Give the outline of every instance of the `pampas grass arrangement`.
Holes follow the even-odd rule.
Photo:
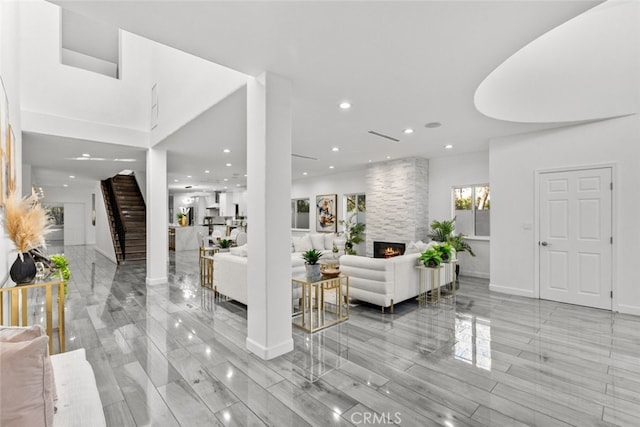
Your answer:
[[[36,195],[31,195],[21,198],[13,191],[5,201],[5,229],[10,239],[12,240],[21,259],[23,259],[23,253],[27,252],[36,248],[45,246],[45,235],[50,231],[49,220],[45,211],[40,204]]]

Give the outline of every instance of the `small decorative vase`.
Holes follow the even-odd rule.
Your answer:
[[[188,218],[185,216],[180,218],[180,225],[183,226],[187,226],[187,222]]]
[[[22,260],[19,254],[10,269],[10,276],[13,281],[18,285],[30,283],[34,280],[37,272],[36,269],[35,262],[30,252],[26,252],[21,254],[23,258]]]

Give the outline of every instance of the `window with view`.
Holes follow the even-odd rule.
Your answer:
[[[345,205],[346,213],[345,218],[350,219],[354,223],[366,223],[366,198],[365,194],[349,194],[345,196]]]
[[[490,236],[490,187],[486,184],[476,184],[476,185],[453,187],[454,213],[456,217],[456,232],[471,236]]]
[[[291,199],[291,228],[296,229],[309,229],[309,213],[310,203],[308,198],[306,199]]]

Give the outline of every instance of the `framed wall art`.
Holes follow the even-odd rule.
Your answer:
[[[331,194],[329,195],[320,195],[316,196],[316,231],[321,232],[337,232],[337,194]]]

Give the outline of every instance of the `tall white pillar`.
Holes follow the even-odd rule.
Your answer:
[[[271,73],[265,73],[247,82],[247,181],[248,235],[248,333],[246,344],[249,350],[263,359],[270,359],[293,350],[291,310],[291,238],[290,215],[291,171],[291,82]]]
[[[147,252],[146,265],[147,269],[146,284],[167,283],[168,237],[168,201],[167,170],[167,151],[150,148],[147,152],[146,187],[146,238]]]

